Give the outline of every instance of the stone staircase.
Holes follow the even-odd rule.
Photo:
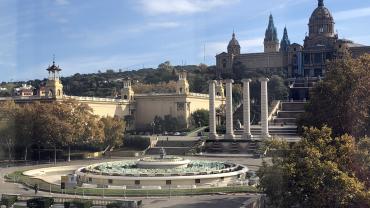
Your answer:
[[[193,141],[180,140],[170,141],[172,140],[166,141],[168,140],[159,140],[155,146],[155,147],[150,148],[146,151],[146,155],[159,155],[161,147],[162,148],[164,148],[166,152],[167,155],[185,155],[190,152],[193,148],[193,147],[197,145],[198,141],[192,140]]]
[[[217,141],[211,140],[207,140],[204,145],[203,150],[204,153],[233,154],[250,154],[251,156],[257,154],[259,150],[258,151],[260,141],[251,141],[243,140],[227,141],[221,140]]]
[[[306,102],[296,102],[292,101],[294,102],[281,102],[280,107],[276,114],[270,122],[270,125],[296,125],[296,122],[299,117],[305,112],[305,108]]]

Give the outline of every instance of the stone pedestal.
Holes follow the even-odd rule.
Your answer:
[[[261,132],[262,139],[267,139],[271,137],[269,133],[268,118],[268,92],[267,84],[269,80],[268,78],[262,78],[260,79],[261,85]]]
[[[215,89],[216,81],[213,80],[209,82],[209,139],[213,139],[216,140],[218,135],[217,136],[216,125],[216,117],[215,98]]]
[[[243,120],[244,126],[243,139],[251,140],[253,136],[252,137],[251,131],[250,112],[250,82],[253,80],[249,79],[244,79],[242,80],[243,84]]]
[[[233,80],[231,79],[227,79],[229,80],[225,80],[226,86],[226,133],[224,136],[225,139],[235,139],[234,131],[233,126],[233,115],[232,96],[232,88]]]

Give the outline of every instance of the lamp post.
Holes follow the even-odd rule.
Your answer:
[[[154,131],[155,123],[154,121],[151,122],[152,130],[152,135],[154,135]]]

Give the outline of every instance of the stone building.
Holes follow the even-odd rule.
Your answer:
[[[309,34],[305,37],[303,46],[297,43],[290,43],[287,30],[285,27],[282,39],[279,44],[277,32],[272,15],[270,14],[268,26],[265,33],[264,46],[264,52],[258,53],[251,53],[241,54],[240,51],[241,48],[235,34],[233,33],[226,52],[217,55],[216,60],[217,72],[219,76],[226,73],[232,73],[234,64],[239,62],[243,64],[247,70],[282,71],[287,78],[306,77],[314,78],[325,75],[325,65],[326,61],[342,57],[344,53],[349,52],[353,57],[357,57],[365,53],[370,53],[370,47],[355,43],[353,41],[339,38],[334,28],[335,24],[334,19],[330,11],[324,6],[324,0],[318,0],[318,6],[313,12],[309,20]]]
[[[163,118],[167,115],[177,119],[184,124],[184,128],[190,127],[191,121],[191,114],[196,111],[202,109],[209,110],[209,95],[190,92],[186,71],[179,71],[178,80],[176,86],[176,92],[170,93],[161,93],[135,94],[132,88],[132,80],[128,78],[123,80],[123,86],[121,92],[121,96],[116,99],[108,98],[70,96],[63,94],[63,85],[58,74],[63,70],[53,62],[53,64],[47,68],[49,75],[45,88],[40,89],[38,93],[32,93],[28,96],[15,96],[11,98],[0,98],[0,101],[9,100],[13,100],[18,104],[34,102],[34,101],[47,102],[59,101],[69,99],[73,99],[81,103],[85,103],[92,108],[94,114],[101,117],[105,116],[118,117],[126,120],[126,126],[127,130],[140,129],[144,129],[152,123],[156,116]],[[216,93],[217,93],[215,106],[218,108],[225,103],[224,92],[222,83],[218,83]]]

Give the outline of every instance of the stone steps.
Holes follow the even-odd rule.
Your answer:
[[[298,118],[300,116],[305,112],[303,111],[278,111],[277,116],[277,117],[282,118]]]
[[[164,147],[165,150],[167,155],[184,155],[192,148],[188,147]],[[146,155],[159,155],[162,147],[155,147],[151,148],[146,151]]]

